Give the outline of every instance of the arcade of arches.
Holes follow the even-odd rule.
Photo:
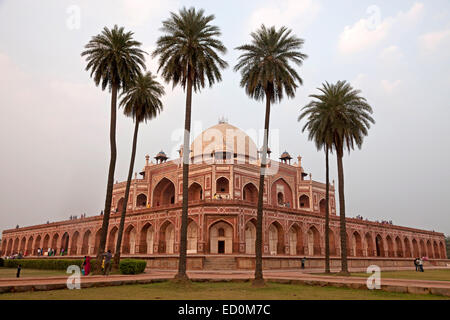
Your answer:
[[[443,240],[439,240],[411,237],[402,237],[395,234],[384,234],[368,232],[358,230],[348,231],[348,256],[353,257],[378,257],[409,258],[421,256],[426,256],[432,259],[446,259],[446,248]],[[188,254],[199,254],[203,253],[218,254],[255,254],[256,228],[256,218],[251,218],[245,223],[241,238],[233,223],[220,219],[206,227],[206,236],[202,236],[198,222],[189,218],[187,250]],[[292,223],[288,228],[280,221],[274,221],[267,226],[263,236],[266,255],[317,256],[324,255],[324,232],[321,227],[313,224]],[[28,255],[37,255],[37,248],[52,248],[70,255],[77,255],[96,254],[100,236],[100,229],[96,230],[89,229],[85,230],[80,229],[72,232],[56,233],[51,234],[47,233],[32,234],[27,237],[6,238],[2,243],[2,253],[9,255],[15,252],[22,252]],[[176,230],[174,221],[167,220],[160,224],[150,221],[138,228],[132,224],[125,225],[121,251],[125,255],[142,254],[146,255],[159,254],[177,254],[179,246],[179,234]],[[339,229],[329,228],[330,256],[340,256],[340,250]],[[117,225],[112,225],[108,233],[107,248],[115,253],[118,229]]]

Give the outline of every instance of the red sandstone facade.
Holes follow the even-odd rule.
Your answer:
[[[253,256],[255,251],[256,219],[256,204],[258,191],[259,161],[256,146],[249,136],[233,126],[223,122],[205,131],[193,141],[190,152],[189,197],[188,256],[193,257],[201,255],[226,255]],[[280,161],[270,160],[273,173],[266,176],[264,194],[264,256],[277,257],[324,256],[324,238],[325,184],[315,181],[305,173],[301,165],[301,157],[291,166],[289,154],[283,153]],[[169,257],[178,255],[180,234],[182,191],[182,168],[180,160],[183,153],[180,149],[180,158],[168,162],[163,152],[157,155],[155,165],[146,156],[146,163],[141,178],[132,181],[127,213],[122,250],[124,254],[151,257]],[[357,219],[347,218],[347,244],[349,257],[382,257],[395,259],[426,256],[432,259],[446,259],[445,236],[440,233]],[[9,255],[20,252],[26,255],[36,255],[38,248],[54,248],[59,253],[62,249],[70,255],[95,255],[99,242],[102,216],[95,216],[3,231],[2,254]],[[112,212],[108,231],[107,248],[114,252],[126,181],[114,185]],[[336,214],[334,183],[330,186],[330,250],[332,256],[340,256],[339,218]],[[233,133],[232,138],[228,139],[229,132]]]

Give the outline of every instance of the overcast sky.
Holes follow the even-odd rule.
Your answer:
[[[264,122],[264,103],[250,100],[239,86],[240,75],[232,71],[239,53],[233,48],[250,41],[249,33],[261,25],[286,26],[305,41],[303,52],[309,56],[299,70],[304,82],[294,98],[273,106],[270,125],[278,139],[277,152],[288,151],[294,158],[301,154],[305,171],[312,174],[314,180],[324,181],[324,158],[301,131],[302,124],[296,121],[302,107],[311,100],[307,98],[325,81],[347,80],[362,92],[374,109],[375,123],[361,148],[344,157],[347,215],[351,217],[359,214],[372,220],[393,220],[394,224],[450,233],[448,198],[450,194],[450,125],[449,89],[450,85],[450,1],[319,1],[307,0],[273,1],[172,1],[163,0],[45,1],[0,0],[0,200],[0,230],[66,219],[71,215],[97,215],[103,208],[109,159],[109,112],[110,94],[96,87],[85,70],[85,62],[80,55],[84,45],[105,26],[112,27],[116,24],[134,32],[146,51],[151,52],[160,34],[161,21],[183,6],[194,6],[216,16],[214,22],[222,31],[222,40],[229,51],[224,57],[231,66],[222,73],[224,81],[193,96],[193,128],[198,131],[213,126],[222,115],[244,131],[262,129]],[[158,118],[143,126],[140,132],[135,169],[143,168],[146,154],[153,156],[162,149],[172,157],[181,142],[179,134],[184,124],[184,92],[180,89],[165,85],[164,110]],[[117,130],[118,156],[115,181],[126,179],[134,124],[119,111]],[[334,154],[331,158],[331,178],[338,182]],[[147,67],[155,73],[157,63],[148,57]]]

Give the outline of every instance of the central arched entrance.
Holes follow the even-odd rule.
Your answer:
[[[209,234],[210,238],[210,253],[215,254],[231,254],[233,251],[233,229],[231,225],[223,221],[220,221],[213,224],[210,228]]]

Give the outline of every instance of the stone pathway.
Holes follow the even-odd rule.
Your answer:
[[[314,274],[313,272],[323,272],[323,270],[286,270],[268,270],[264,271],[264,276],[266,280],[282,283],[302,284],[311,285],[324,286],[347,287],[357,289],[367,289],[366,278],[360,277],[328,276]],[[81,287],[86,288],[104,286],[112,286],[130,284],[143,284],[167,280],[173,278],[176,273],[176,270],[148,270],[147,268],[146,273],[138,275],[116,275],[104,276],[100,275],[81,277]],[[450,297],[450,281],[418,280],[381,278],[381,290],[392,292],[410,293],[419,294],[430,294],[442,295]],[[48,290],[67,289],[67,277],[58,276],[56,277],[22,278],[0,278],[0,293]],[[247,281],[253,278],[253,270],[244,271],[238,270],[200,270],[198,271],[188,271],[189,277],[194,281]],[[365,272],[365,269],[351,269],[350,272]],[[413,270],[410,268],[397,268],[394,270]],[[428,268],[431,269],[449,269],[441,267]]]

